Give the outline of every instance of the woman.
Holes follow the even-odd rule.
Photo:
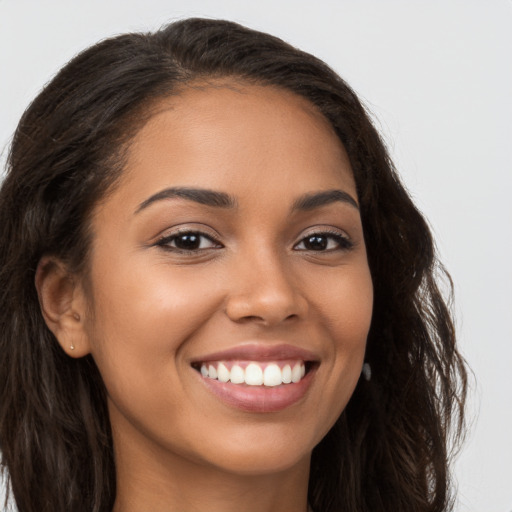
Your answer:
[[[429,229],[399,182],[381,140],[352,90],[322,62],[270,36],[224,21],[190,19],[175,23],[154,34],[128,34],[104,41],[77,56],[52,80],[25,113],[15,134],[0,198],[1,379],[0,446],[19,511],[98,511],[280,510],[351,511],[442,511],[450,508],[448,435],[461,436],[466,373],[456,348],[452,319],[437,286],[438,266]]]

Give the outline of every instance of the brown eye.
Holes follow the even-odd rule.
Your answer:
[[[348,238],[337,233],[314,233],[302,239],[294,248],[296,250],[301,250],[321,252],[326,252],[338,250],[347,250],[352,248],[353,244]]]
[[[203,233],[197,232],[184,232],[180,233],[174,234],[165,237],[158,241],[156,245],[164,248],[170,250],[189,252],[199,251],[208,249],[221,247],[221,245],[215,241],[209,236]]]
[[[193,233],[189,234],[185,234],[174,237],[174,244],[177,248],[187,250],[194,250],[199,249],[201,242],[201,237],[196,234]]]
[[[328,238],[324,235],[315,235],[308,237],[303,241],[305,249],[307,250],[322,251],[326,249],[328,245]]]

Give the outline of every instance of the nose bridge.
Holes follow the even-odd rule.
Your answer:
[[[240,254],[234,267],[233,285],[228,299],[227,314],[232,320],[239,321],[245,319],[258,320],[266,324],[275,324],[290,318],[301,316],[305,310],[305,300],[294,277],[292,268],[287,261],[285,256],[276,249],[261,246],[256,250]]]

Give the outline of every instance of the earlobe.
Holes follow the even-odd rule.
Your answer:
[[[43,317],[48,327],[55,336],[64,351],[72,357],[77,358],[87,355],[90,351],[89,342],[84,323],[86,311],[86,303],[84,293],[80,281],[69,272],[63,263],[50,257],[45,257],[40,260],[36,271],[35,284]]]

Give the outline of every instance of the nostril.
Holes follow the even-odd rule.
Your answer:
[[[267,315],[264,317],[256,315],[248,315],[242,317],[237,320],[238,323],[253,323],[251,322],[266,324],[271,324],[275,321]],[[291,314],[287,316],[281,321],[286,322],[293,321],[299,317],[297,314]]]
[[[254,315],[249,315],[242,317],[237,321],[242,322],[264,322],[264,320],[262,317]]]

